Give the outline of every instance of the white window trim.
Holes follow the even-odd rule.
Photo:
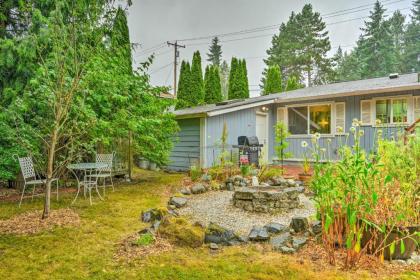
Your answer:
[[[330,133],[327,133],[321,134],[321,137],[333,137],[335,134],[334,130],[335,128],[335,111],[334,107],[335,102],[317,102],[315,103],[309,103],[297,104],[289,105],[285,106],[287,119],[288,117],[288,112],[289,108],[302,107],[308,107],[308,113],[307,111],[308,116],[307,116],[309,121],[310,117],[310,112],[309,107],[313,107],[318,106],[327,105],[331,106],[331,118]],[[307,133],[305,134],[292,134],[289,136],[290,138],[299,137],[303,137],[313,135],[309,133],[310,131],[310,123],[308,120],[307,125]],[[288,118],[286,124],[288,129]]]
[[[414,98],[413,97],[412,95],[401,95],[399,96],[381,97],[377,97],[370,99],[372,100],[371,107],[372,118],[372,122],[371,126],[374,127],[392,127],[409,125],[411,119],[414,119],[414,111],[412,107],[411,105],[410,107],[410,99]],[[376,124],[376,101],[378,101],[379,100],[391,100],[391,108],[390,123],[385,123],[377,125]],[[407,122],[393,122],[393,100],[397,100],[395,99],[405,99],[407,102]]]
[[[343,102],[335,102],[333,107],[334,109],[334,115],[333,113],[334,119],[332,118],[334,121],[333,126],[334,124],[334,130],[333,130],[335,135],[341,135],[339,136],[346,135],[346,102],[342,101]],[[344,119],[343,132],[341,133],[339,133],[335,130],[337,130],[336,123],[336,115],[337,117],[336,110],[336,105],[338,104],[343,104],[344,106],[344,112],[343,119]]]
[[[420,96],[413,96],[413,106],[412,104],[413,110],[413,122],[417,121],[416,120],[416,115],[415,117],[416,111],[415,104],[418,102],[420,102]],[[420,108],[416,109],[419,110],[419,114],[418,118],[420,118]]]

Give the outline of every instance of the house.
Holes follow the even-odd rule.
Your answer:
[[[174,111],[180,127],[180,131],[170,157],[169,169],[178,170],[187,170],[193,165],[207,168],[217,163],[221,150],[220,141],[225,122],[229,133],[227,143],[230,147],[237,144],[237,136],[257,136],[263,145],[263,158],[270,163],[275,157],[275,144],[274,125],[280,121],[286,124],[291,134],[288,138],[289,150],[293,156],[287,160],[291,163],[302,161],[304,150],[301,146],[302,141],[310,142],[311,135],[317,132],[321,134],[320,145],[326,147],[327,143],[335,155],[340,144],[344,142],[352,125],[352,120],[356,118],[362,122],[362,126],[365,133],[361,145],[368,151],[372,150],[375,141],[374,136],[376,130],[381,129],[384,137],[388,138],[394,136],[406,126],[411,124],[420,117],[420,74],[391,75],[386,77],[338,83],[323,85],[241,100],[232,100],[219,103]],[[376,123],[377,119],[381,120],[381,125]],[[234,149],[229,149],[234,153]]]

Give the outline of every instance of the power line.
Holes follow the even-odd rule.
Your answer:
[[[172,65],[173,63],[174,62],[170,62],[170,63],[163,66],[155,69],[150,72],[149,75],[156,73]]]

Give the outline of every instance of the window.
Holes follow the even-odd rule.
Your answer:
[[[408,115],[407,110],[408,108],[407,99],[392,99],[376,100],[375,106],[376,110],[376,119],[380,120],[382,124],[404,123],[408,123]]]
[[[414,121],[418,119],[420,119],[420,97],[415,97],[414,100]]]
[[[327,105],[301,106],[299,107],[289,107],[287,116],[288,120],[288,127],[289,131],[292,135],[307,134],[321,133],[322,134],[331,134],[331,105],[329,104]]]

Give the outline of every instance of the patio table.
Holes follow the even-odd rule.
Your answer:
[[[73,204],[77,199],[80,192],[80,188],[83,183],[86,179],[87,174],[88,175],[92,175],[92,172],[99,170],[108,166],[106,163],[99,163],[95,162],[91,163],[87,162],[88,163],[81,163],[69,164],[67,167],[74,175],[77,181],[77,186],[78,188],[77,193],[72,203]],[[103,200],[96,186],[96,192],[97,192],[100,199]],[[81,171],[81,175],[78,176],[76,171]]]

